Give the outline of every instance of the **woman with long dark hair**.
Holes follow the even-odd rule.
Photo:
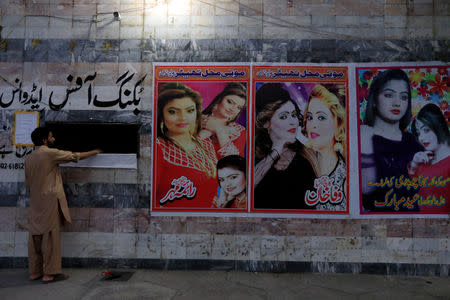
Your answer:
[[[408,75],[400,69],[389,69],[378,74],[370,87],[364,123],[360,128],[361,140],[361,155],[362,203],[365,211],[418,211],[418,206],[412,199],[415,192],[402,186],[395,187],[385,183],[390,180],[394,180],[408,177],[407,165],[412,159],[415,153],[423,149],[412,134],[406,131],[411,119],[411,93]]]
[[[246,176],[246,161],[244,157],[236,155],[230,155],[219,160],[217,164],[217,174],[220,190],[220,195],[214,199],[214,204],[216,207],[227,208],[247,208],[247,196],[246,189],[247,185]]]
[[[255,160],[254,193],[254,207],[264,209],[309,209],[304,200],[305,191],[313,187],[315,173],[308,159],[313,154],[295,139],[297,130],[301,130],[300,126],[302,121],[301,113],[297,105],[280,83],[266,83],[259,88],[256,93],[256,105]]]
[[[420,187],[419,192],[421,199],[420,211],[429,213],[438,212],[445,212],[450,213],[450,188],[447,186],[450,181],[450,133],[444,117],[439,107],[430,103],[422,107],[412,125],[413,132],[425,149],[425,151],[416,152],[409,166],[409,174],[413,177],[420,177],[428,183],[426,187]],[[436,181],[440,181],[443,184],[437,184]]]

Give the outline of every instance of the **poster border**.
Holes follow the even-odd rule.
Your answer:
[[[153,66],[153,98],[152,109],[154,113],[153,119],[151,148],[152,154],[152,162],[151,166],[152,170],[152,191],[150,201],[150,208],[152,212],[171,213],[171,212],[186,213],[192,213],[190,212],[201,213],[216,214],[229,213],[233,215],[240,213],[249,213],[249,194],[248,186],[249,180],[248,175],[250,168],[248,156],[249,152],[249,147],[250,133],[248,129],[250,123],[249,118],[250,114],[249,107],[251,107],[251,96],[248,92],[248,88],[251,83],[251,65],[243,63],[168,63],[155,63]],[[156,192],[155,183],[156,169],[155,165],[157,160],[156,149],[154,145],[156,138],[156,110],[157,88],[157,84],[161,82],[178,82],[176,81],[205,82],[247,82],[247,107],[246,112],[247,126],[246,130],[247,156],[246,166],[247,170],[247,208],[243,209],[229,208],[183,208],[179,207],[175,208],[160,208],[155,205]],[[187,67],[192,68],[196,67],[203,68],[211,68],[238,67],[248,69],[248,73],[244,79],[243,78],[220,80],[216,79],[206,80],[200,78],[198,79],[183,78],[178,80],[176,79],[157,79],[157,70],[163,68],[170,68],[168,67],[179,68],[183,68]]]
[[[360,156],[361,158],[360,117],[360,105],[358,97],[357,90],[355,90],[355,104],[357,111],[355,125],[357,130],[358,150],[358,183],[359,191],[358,195],[359,215],[362,216],[394,216],[398,217],[403,216],[407,217],[416,216],[429,216],[431,215],[444,216],[448,215],[450,217],[449,213],[443,212],[428,212],[424,213],[416,212],[392,212],[388,211],[384,212],[364,212],[362,202],[362,189],[361,163]],[[355,64],[354,73],[354,82],[356,87],[359,84],[358,71],[362,69],[373,69],[377,70],[382,69],[409,69],[417,67],[423,68],[425,67],[429,68],[450,67],[450,65],[445,64],[441,64],[438,62],[422,63],[402,63],[383,63],[377,64],[373,63],[367,64]]]

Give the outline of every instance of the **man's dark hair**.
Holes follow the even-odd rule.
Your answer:
[[[48,139],[48,138],[50,131],[47,127],[38,127],[31,133],[31,137],[32,141],[35,146],[40,146],[44,144],[44,140]]]

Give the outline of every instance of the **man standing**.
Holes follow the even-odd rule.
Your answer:
[[[34,130],[30,136],[36,148],[25,160],[25,184],[30,193],[30,204],[28,226],[29,232],[28,251],[30,280],[36,280],[42,278],[42,282],[48,283],[67,279],[69,276],[61,273],[61,246],[60,227],[64,221],[71,224],[71,220],[64,191],[59,167],[59,163],[74,162],[101,153],[98,149],[87,152],[77,153],[48,148],[56,141],[51,131],[47,128],[41,127]]]

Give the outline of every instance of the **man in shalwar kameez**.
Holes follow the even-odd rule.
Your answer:
[[[31,137],[36,149],[25,159],[25,184],[30,193],[30,204],[28,226],[29,233],[28,250],[30,280],[36,280],[42,278],[42,282],[47,283],[66,279],[70,276],[61,273],[61,243],[60,228],[63,223],[72,223],[64,191],[59,167],[59,163],[74,162],[102,152],[99,150],[77,153],[48,148],[54,144],[55,139],[49,129],[42,127],[33,130]]]

